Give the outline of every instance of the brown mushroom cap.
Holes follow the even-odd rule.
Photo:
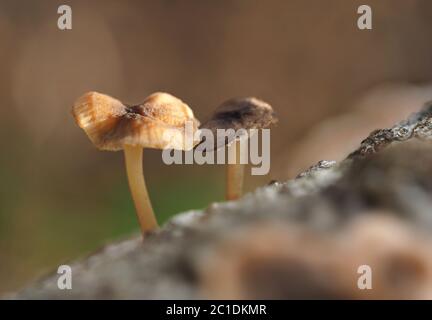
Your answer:
[[[221,104],[215,111],[210,119],[201,125],[199,129],[208,129],[212,131],[215,137],[217,137],[217,129],[233,129],[236,131],[240,129],[263,129],[278,121],[272,107],[267,103],[254,97],[247,97],[245,98],[236,98],[228,100]],[[206,151],[216,150],[232,142],[238,137],[235,135],[229,135],[227,139],[215,139],[214,148],[211,150],[207,148]],[[201,143],[195,148],[199,151],[204,151],[204,144]]]
[[[187,121],[191,121],[192,129],[192,135],[197,129],[199,122],[194,116],[192,110],[181,100],[167,93],[158,92],[148,96],[142,104],[134,106],[129,106],[107,95],[95,92],[88,92],[78,99],[73,106],[72,112],[78,125],[83,129],[96,147],[100,149],[114,151],[123,149],[123,145],[141,146],[145,148],[153,148],[162,149],[168,147],[183,150],[187,148],[186,139],[190,138],[185,131],[185,125]]]

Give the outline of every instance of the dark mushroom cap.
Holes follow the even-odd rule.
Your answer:
[[[278,121],[272,107],[267,103],[254,97],[248,97],[244,98],[236,98],[228,100],[221,104],[215,111],[211,118],[206,122],[201,125],[199,129],[208,129],[212,131],[215,137],[217,137],[217,129],[233,129],[236,131],[242,129],[248,130],[251,129],[263,129]],[[225,139],[215,139],[214,148],[211,150],[207,148],[206,151],[216,150],[230,143],[239,138],[240,137],[232,134]],[[203,139],[200,144],[195,147],[199,151],[204,151]]]
[[[199,122],[194,117],[192,110],[181,100],[167,93],[155,93],[146,98],[142,104],[134,106],[127,106],[118,100],[106,95],[95,92],[89,92],[78,99],[73,106],[72,112],[78,125],[83,129],[96,147],[100,149],[113,151],[123,149],[124,145],[141,146],[145,148],[153,148],[162,149],[166,147],[183,150],[187,148],[186,139],[193,138],[193,134],[197,129]],[[186,121],[191,121],[192,127],[191,137],[186,137],[187,133],[184,128]]]

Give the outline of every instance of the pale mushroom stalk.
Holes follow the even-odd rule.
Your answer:
[[[240,141],[238,140],[228,147],[228,159],[235,159],[235,163],[228,163],[226,166],[226,200],[235,200],[241,197],[243,190],[243,186],[245,165],[240,163],[241,152]]]
[[[146,186],[142,163],[143,157],[143,148],[139,146],[124,145],[124,150],[127,175],[131,193],[136,210],[141,230],[143,234],[151,230],[158,228],[158,224],[154,214],[153,210]]]

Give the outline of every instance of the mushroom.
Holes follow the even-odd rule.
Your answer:
[[[84,130],[94,145],[101,150],[115,151],[124,150],[127,175],[130,189],[141,229],[143,234],[158,227],[146,187],[142,166],[143,148],[154,148],[158,149],[169,148],[181,150],[187,150],[187,142],[190,138],[186,128],[186,123],[190,121],[193,129],[192,135],[196,131],[199,123],[195,118],[191,109],[179,99],[167,93],[154,93],[145,99],[143,103],[139,105],[129,106],[109,96],[96,92],[88,92],[78,99],[73,106],[72,112],[78,125]]]
[[[248,97],[244,98],[236,98],[228,100],[221,104],[214,112],[210,120],[202,124],[199,129],[210,129],[216,138],[213,148],[208,147],[203,139],[194,149],[202,152],[204,151],[209,152],[217,150],[228,144],[228,159],[235,159],[226,165],[226,200],[233,200],[237,199],[242,195],[245,165],[240,160],[242,157],[241,140],[250,138],[247,132],[251,129],[263,129],[278,121],[272,108],[268,103],[253,97]],[[227,130],[232,129],[230,133],[223,137],[217,135],[217,129],[223,129]]]

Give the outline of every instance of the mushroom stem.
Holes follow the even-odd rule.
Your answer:
[[[235,158],[235,163],[230,164],[229,162],[226,166],[226,200],[235,200],[241,197],[243,188],[244,173],[244,169],[245,165],[240,163],[240,153],[241,155],[240,141],[238,140],[228,147],[228,159]]]
[[[145,234],[146,232],[157,228],[158,224],[154,214],[147,190],[144,177],[142,161],[143,157],[143,148],[139,146],[124,145],[124,150],[128,180],[130,189],[135,206],[142,233]]]

